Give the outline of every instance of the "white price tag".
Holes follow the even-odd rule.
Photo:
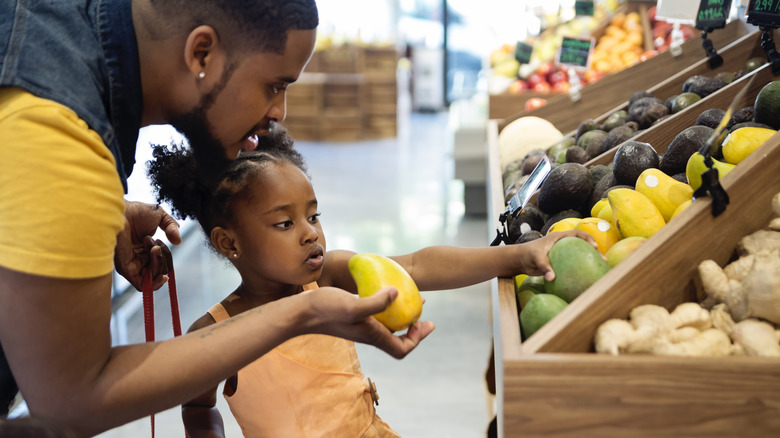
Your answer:
[[[682,24],[686,24],[695,25],[700,4],[700,0],[658,0],[656,12],[656,17],[665,21],[672,22],[678,22]]]

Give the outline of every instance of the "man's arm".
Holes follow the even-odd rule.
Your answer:
[[[372,297],[358,299],[346,292],[331,288],[323,288],[273,302],[201,330],[161,342],[112,347],[109,334],[111,275],[84,280],[64,280],[30,275],[0,268],[0,338],[12,369],[32,414],[53,419],[85,435],[92,435],[193,399],[285,340],[304,333],[329,334],[377,346],[397,358],[403,357],[434,329],[430,322],[418,324],[402,336],[393,336],[385,327],[369,316],[384,309],[397,295],[396,289],[387,289]],[[232,348],[240,342],[247,346],[242,349]]]

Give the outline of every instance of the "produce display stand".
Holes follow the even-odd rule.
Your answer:
[[[672,74],[682,71],[706,58],[701,37],[693,37],[681,44],[682,54],[676,57],[667,51],[619,72],[608,75],[596,82],[584,86],[581,91],[581,99],[575,102],[566,94],[550,97],[545,105],[530,111],[521,111],[503,120],[502,123],[506,124],[518,118],[528,116],[537,116],[549,121],[560,131],[566,133],[576,129],[581,121],[590,118],[595,119],[609,110],[623,104],[633,92],[638,91],[637,86],[638,80],[645,84],[657,84],[669,78]],[[754,26],[748,25],[744,20],[733,20],[722,29],[712,32],[708,37],[720,53],[723,47],[756,30]]]
[[[492,282],[492,295],[499,436],[590,437],[630,436],[635,437],[733,436],[776,437],[780,428],[780,359],[754,357],[696,358],[642,355],[613,356],[593,353],[593,336],[598,325],[611,318],[626,318],[632,308],[644,304],[656,304],[671,309],[684,302],[701,300],[697,266],[702,260],[711,259],[723,265],[732,257],[739,238],[766,226],[771,218],[771,197],[780,191],[780,134],[775,135],[720,180],[731,199],[725,212],[713,218],[710,198],[700,198],[570,304],[559,314],[522,344],[513,281],[503,277]],[[746,76],[643,132],[642,139],[663,152],[673,136],[693,123],[704,108],[725,108],[750,78]],[[498,121],[488,121],[488,180],[489,224],[496,225],[498,215],[505,209],[497,146]],[[775,79],[768,64],[750,74],[757,76],[740,106],[752,104],[759,89],[768,82]],[[597,159],[609,161],[604,154]]]

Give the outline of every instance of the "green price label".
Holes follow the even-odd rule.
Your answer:
[[[747,22],[757,26],[766,26],[775,28],[780,27],[780,0],[750,0],[748,7],[748,15]]]
[[[521,64],[526,64],[530,62],[533,50],[532,46],[526,43],[518,41],[516,45],[515,51],[514,55],[517,61]]]
[[[594,6],[594,1],[590,0],[576,0],[575,3],[575,12],[576,16],[593,16],[595,11]]]
[[[563,64],[578,68],[587,68],[589,64],[589,58],[593,43],[592,39],[573,38],[569,37],[563,37],[561,47],[558,58],[558,64]]]
[[[702,0],[699,7],[696,22],[696,28],[701,30],[716,29],[724,27],[729,16],[732,2],[729,0]]]

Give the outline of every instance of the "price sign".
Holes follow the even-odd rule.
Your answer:
[[[591,1],[582,0],[584,1],[577,0],[575,3],[575,12],[576,16],[594,16],[594,1],[590,0]]]
[[[780,27],[780,0],[750,0],[748,7],[748,17],[747,22],[757,26]]]
[[[729,18],[732,1],[730,0],[701,0],[697,15],[696,24],[697,29],[706,31],[710,29],[717,29],[725,27],[728,16]]]
[[[563,37],[561,47],[558,56],[558,64],[566,65],[578,69],[587,69],[590,61],[589,57],[592,50],[593,42],[593,38],[583,38]]]
[[[533,50],[532,46],[526,43],[518,41],[516,45],[515,51],[514,55],[517,61],[521,64],[527,64],[530,62]]]

